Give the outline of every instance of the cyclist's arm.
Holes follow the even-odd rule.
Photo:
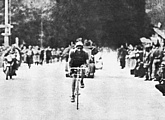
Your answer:
[[[72,49],[69,51],[69,56],[68,60],[69,68],[71,67],[72,57],[73,59],[73,53],[74,53]]]
[[[68,66],[70,69],[71,65],[71,58],[69,56],[68,61]]]

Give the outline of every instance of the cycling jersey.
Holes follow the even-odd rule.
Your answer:
[[[71,59],[69,64],[71,68],[72,67],[79,67],[84,64],[85,64],[87,59],[88,59],[88,53],[87,53],[83,50],[79,52],[75,49],[76,50],[71,50],[70,54],[69,55],[70,59]]]

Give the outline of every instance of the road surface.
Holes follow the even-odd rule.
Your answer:
[[[49,64],[45,64],[42,66],[31,65],[33,66],[29,70],[26,64],[22,64],[22,65],[17,72],[17,76],[10,80],[6,81],[3,73],[1,68],[0,77],[0,120],[165,120],[165,114],[164,116],[165,106],[165,99],[159,91],[154,87],[157,82],[151,81],[144,81],[144,78],[136,78],[130,75],[128,68],[120,69],[119,65],[116,60],[116,53],[110,52],[112,53],[104,53],[103,57],[104,65],[102,70],[97,70],[94,79],[85,79],[85,88],[80,90],[81,93],[80,98],[79,110],[76,109],[76,103],[70,103],[71,87],[71,79],[65,77],[64,69],[65,63],[61,62]]]

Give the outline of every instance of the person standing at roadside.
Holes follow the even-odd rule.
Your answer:
[[[27,56],[27,60],[26,60],[29,68],[30,70],[31,65],[33,62],[33,58],[34,52],[33,54],[32,46],[29,46],[26,52]]]
[[[51,48],[49,46],[46,50],[46,62],[47,64],[50,63],[51,58],[52,56],[51,52]]]
[[[152,50],[152,46],[150,45],[146,45],[143,54],[144,52],[143,57],[143,66],[145,70],[145,81],[150,80],[151,80],[152,66],[151,56]]]
[[[155,46],[155,48],[152,53],[151,60],[152,62],[153,60],[152,65],[153,72],[152,75],[152,79],[157,80],[158,76],[158,70],[160,66],[163,56],[163,51],[162,46],[161,48],[159,43],[158,42]]]
[[[165,95],[165,80],[164,82],[165,76],[165,50],[164,48],[163,50],[163,56],[160,68],[159,67],[159,72],[158,73],[160,78],[158,78],[160,79],[158,80],[163,79],[163,81],[159,82],[160,83],[155,85],[156,89],[157,89],[161,92],[164,97]],[[165,46],[163,47],[165,48]],[[163,74],[163,75],[162,76],[162,74]]]
[[[33,51],[34,54],[33,59],[35,64],[38,65],[39,64],[40,56],[40,48],[37,46],[36,46]]]
[[[40,54],[40,64],[43,65],[44,57],[45,50],[42,48],[41,47]]]
[[[125,68],[125,64],[126,64],[125,60],[126,56],[128,53],[126,49],[125,49],[123,45],[121,45],[121,46],[118,50],[118,59],[120,62],[121,69]]]
[[[26,50],[27,52],[26,46],[23,46],[23,49],[21,50],[22,56],[22,60],[25,64],[26,63],[27,55],[26,54]]]

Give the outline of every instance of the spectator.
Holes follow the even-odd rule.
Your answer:
[[[118,50],[118,58],[120,62],[121,69],[123,69],[125,66],[125,60],[126,56],[128,53],[124,47],[123,46],[122,44],[121,46]]]
[[[29,68],[30,68],[32,63],[33,63],[33,58],[34,52],[33,54],[32,46],[30,45],[27,50],[26,52],[27,56],[27,60],[26,60]]]
[[[159,67],[162,61],[163,55],[163,49],[161,48],[159,43],[158,42],[155,46],[155,48],[151,54],[152,54],[151,57],[151,61],[153,61],[152,66],[153,71],[152,76],[151,80],[152,79],[153,79],[157,80],[158,76],[157,72],[158,72]]]
[[[46,63],[50,63],[50,62],[52,56],[50,47],[49,46],[46,50]]]
[[[43,48],[41,48],[40,53],[40,63],[42,66],[44,59],[44,54],[45,52]]]
[[[152,66],[151,56],[152,50],[151,52],[152,47],[149,45],[145,46],[145,48],[143,57],[144,59],[143,60],[144,66],[143,64],[145,71],[145,75],[146,79],[144,80],[151,80]]]
[[[33,50],[34,55],[33,58],[35,64],[38,65],[40,60],[40,49],[37,45]]]
[[[26,52],[27,50],[26,46],[23,46],[23,49],[21,50],[22,56],[22,60],[25,64],[27,59],[27,55]]]

